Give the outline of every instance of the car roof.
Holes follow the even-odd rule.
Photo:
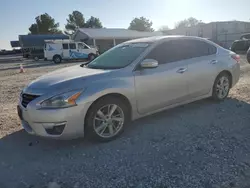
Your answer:
[[[205,41],[209,41],[208,39],[199,37],[191,36],[174,35],[173,35],[168,35],[170,36],[158,36],[150,37],[135,39],[125,42],[126,43],[133,43],[144,42],[153,43],[158,41],[161,40],[166,39],[164,40],[170,39],[174,39],[172,38],[179,39],[193,39]]]

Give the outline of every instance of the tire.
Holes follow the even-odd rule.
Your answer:
[[[60,55],[55,55],[53,58],[54,63],[57,64],[61,63],[62,59]]]
[[[40,60],[39,59],[39,57],[35,56],[34,59],[36,61]]]
[[[88,60],[91,61],[97,57],[95,55],[91,53],[91,54],[88,55]]]
[[[216,101],[222,101],[226,98],[227,98],[229,91],[230,91],[231,81],[229,74],[225,72],[223,72],[219,74],[216,79],[214,83],[213,88],[212,98]]]
[[[247,60],[250,65],[250,50],[247,54]]]
[[[123,100],[122,100],[117,97],[114,97],[109,96],[102,98],[95,102],[90,108],[87,114],[85,122],[86,124],[86,134],[89,138],[91,141],[105,142],[113,140],[119,136],[124,130],[124,128],[126,124],[129,120],[129,108]],[[112,116],[117,116],[112,118],[114,118],[118,120],[103,120],[99,114],[99,110],[103,111],[102,112],[102,115],[106,116],[108,113],[108,107],[110,110],[109,109],[110,113],[115,104],[117,106]],[[112,127],[114,133],[113,136],[110,132],[110,128]],[[123,119],[120,123],[118,119]],[[122,115],[117,115],[120,114]]]

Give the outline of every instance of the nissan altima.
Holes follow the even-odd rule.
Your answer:
[[[159,37],[154,37],[131,40],[118,45],[107,51],[87,64],[83,64],[65,68],[47,74],[35,80],[29,84],[22,90],[17,108],[22,125],[28,133],[45,137],[64,139],[76,138],[86,135],[95,140],[102,141],[108,141],[113,139],[122,133],[128,123],[133,120],[167,109],[194,101],[210,97],[217,101],[222,101],[227,97],[230,90],[239,80],[240,73],[239,56],[233,52],[223,48],[208,40],[199,37],[177,36],[161,36]]]

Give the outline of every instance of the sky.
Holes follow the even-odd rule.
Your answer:
[[[35,17],[43,13],[47,13],[60,23],[60,29],[63,30],[66,23],[66,19],[72,11],[77,10],[84,14],[85,19],[87,19],[91,16],[98,17],[101,21],[104,27],[109,28],[128,28],[129,24],[133,18],[143,16],[147,18],[153,22],[153,28],[157,30],[162,26],[166,25],[171,28],[174,28],[176,22],[189,17],[193,17],[204,22],[237,20],[244,21],[250,21],[250,0],[239,0],[235,1],[223,0],[38,0],[40,1],[34,0],[0,0],[0,23],[1,27],[0,34],[0,49],[11,49],[10,42],[12,40],[18,40],[18,35],[22,34],[26,34],[30,31],[28,29],[31,24],[35,22]]]

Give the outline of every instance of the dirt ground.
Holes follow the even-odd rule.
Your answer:
[[[62,187],[68,188],[87,187],[188,187],[204,187],[208,188],[223,187],[230,187],[245,188],[250,187],[250,66],[242,55],[241,66],[241,77],[239,82],[230,92],[228,99],[221,103],[215,103],[208,100],[204,100],[173,109],[133,122],[122,136],[113,142],[102,144],[94,144],[82,139],[70,141],[62,141],[50,140],[28,135],[22,128],[16,112],[16,107],[21,89],[32,80],[50,71],[67,66],[75,65],[77,63],[70,63],[58,65],[48,64],[26,69],[22,75],[15,67],[18,63],[14,65],[6,64],[0,68],[0,188],[47,187],[49,182],[55,182]]]

